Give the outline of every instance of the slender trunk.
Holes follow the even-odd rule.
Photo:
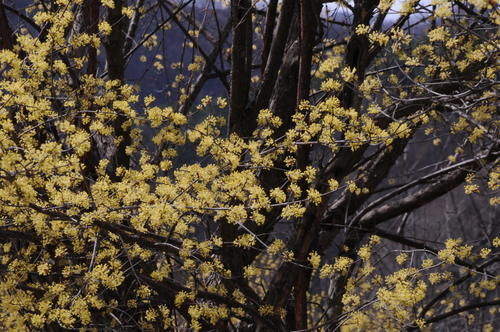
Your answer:
[[[252,120],[249,115],[249,110],[248,106],[251,77],[252,47],[252,37],[253,33],[252,22],[252,4],[250,0],[232,0],[231,5],[231,17],[233,28],[233,44],[231,56],[231,96],[230,105],[231,109],[230,120],[230,126],[232,131],[242,136],[249,136],[256,125],[247,123]]]
[[[7,49],[12,50],[15,43],[16,39],[15,35],[10,27],[3,3],[3,0],[0,3],[0,49]]]

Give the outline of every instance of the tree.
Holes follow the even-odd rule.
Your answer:
[[[498,25],[500,18],[496,1],[416,1],[362,0],[348,1],[292,0],[257,2],[246,0],[219,1],[171,0],[69,0],[0,1],[0,238],[1,242],[0,319],[3,330],[65,329],[272,331],[414,331],[447,325],[452,329],[493,331],[498,322],[495,318],[498,304],[498,212],[500,180],[497,101],[498,71]]]

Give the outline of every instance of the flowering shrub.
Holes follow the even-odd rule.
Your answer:
[[[0,3],[0,327],[14,331],[41,329],[248,330],[401,331],[430,330],[445,321],[462,330],[492,331],[498,304],[498,235],[497,210],[500,182],[497,97],[499,11],[495,1],[402,1],[339,1],[323,6],[322,1],[269,1],[264,7],[248,0],[218,1],[220,7],[230,6],[230,15],[210,2],[203,10],[187,1],[59,0],[33,1],[25,8]],[[165,80],[166,91],[142,91],[130,77],[139,68],[152,77]],[[161,50],[171,29],[183,34],[181,61],[167,59],[174,50]],[[209,93],[206,83],[217,78],[222,86],[219,94]],[[345,36],[329,35],[327,27],[343,28]],[[414,25],[427,32],[426,37],[413,31]],[[472,219],[466,223],[460,222],[460,213]]]

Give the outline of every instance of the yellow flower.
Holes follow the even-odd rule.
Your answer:
[[[404,264],[404,262],[406,262],[408,258],[408,255],[406,253],[403,253],[399,254],[396,258],[396,262],[400,265]]]
[[[373,32],[369,34],[369,39],[371,43],[378,43],[379,45],[384,46],[388,44],[389,40],[389,36],[383,33],[376,31]]]
[[[317,252],[313,251],[314,252],[309,253],[308,261],[309,261],[312,267],[312,268],[316,270],[319,266],[321,261],[321,257],[320,256]]]
[[[227,218],[228,222],[233,223],[245,221],[247,218],[247,212],[244,206],[242,205],[238,205],[233,207],[227,212]]]
[[[480,252],[480,255],[482,259],[486,258],[491,254],[492,250],[489,248],[482,248]]]
[[[112,9],[115,8],[114,0],[101,0],[101,2],[103,5]]]
[[[428,268],[432,267],[433,263],[433,260],[431,259],[424,259],[422,263],[422,268]]]
[[[188,68],[188,71],[196,72],[200,70],[201,69],[201,65],[198,63],[191,63],[190,65],[189,63],[187,70]]]
[[[243,234],[233,241],[234,245],[238,247],[248,248],[249,247],[254,246],[256,242],[256,238],[253,235],[249,234]]]
[[[446,27],[441,26],[428,32],[428,37],[431,42],[438,41],[444,41],[448,39],[449,38],[449,34],[445,28]]]
[[[357,79],[356,71],[356,67],[351,69],[347,67],[344,67],[341,72],[341,76],[345,82],[352,82]]]
[[[275,188],[271,190],[270,195],[273,199],[274,198],[277,203],[282,203],[286,201],[286,194],[279,188]]]
[[[362,35],[367,34],[370,29],[370,26],[362,24],[358,25],[357,25],[355,29],[355,33],[358,35]]]
[[[334,265],[327,264],[323,265],[320,271],[320,277],[321,279],[330,278],[333,274],[335,271],[335,270],[333,266]]]
[[[98,28],[99,30],[102,34],[107,36],[111,34],[112,30],[112,28],[110,24],[106,21],[101,21],[100,23],[99,21]]]
[[[492,242],[493,246],[498,247],[500,247],[500,237],[495,237]]]
[[[227,104],[227,100],[226,98],[218,97],[216,101],[219,108],[223,109],[226,108],[228,103]]]
[[[425,319],[417,319],[416,321],[415,319],[415,324],[421,329],[422,329],[426,326],[426,322]]]
[[[337,190],[339,186],[339,182],[333,178],[328,180],[329,189],[332,191],[333,191]]]
[[[267,249],[267,251],[271,254],[276,254],[280,252],[284,247],[285,249],[285,244],[282,240],[278,239],[276,239]]]
[[[464,186],[464,190],[466,194],[478,193],[479,191],[479,186],[476,184],[469,184]]]
[[[284,207],[281,213],[281,216],[285,218],[302,217],[306,210],[306,208],[300,205],[295,203],[296,204],[291,204]]]
[[[51,268],[50,264],[46,263],[43,263],[38,265],[37,270],[40,275],[48,275],[50,272]]]
[[[122,14],[126,16],[130,19],[133,17],[135,11],[134,10],[132,7],[123,7],[122,10]]]
[[[308,198],[313,204],[318,205],[321,203],[322,199],[320,192],[313,188],[309,188],[307,192],[308,194]]]
[[[336,259],[333,267],[335,271],[345,274],[347,272],[350,266],[353,262],[353,261],[351,258],[343,256],[341,256],[337,258]]]

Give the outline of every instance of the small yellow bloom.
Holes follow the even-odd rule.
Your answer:
[[[406,262],[408,258],[408,255],[406,253],[403,253],[399,254],[396,258],[396,262],[400,265],[404,264],[404,262]]]
[[[105,6],[112,9],[115,8],[114,0],[101,0],[101,3]]]
[[[106,21],[102,21],[98,23],[98,28],[101,33],[106,36],[110,35],[112,31],[112,28],[110,24]]]
[[[321,257],[317,252],[313,251],[314,252],[309,253],[308,261],[309,261],[312,267],[312,268],[316,270],[319,266],[321,261]]]

